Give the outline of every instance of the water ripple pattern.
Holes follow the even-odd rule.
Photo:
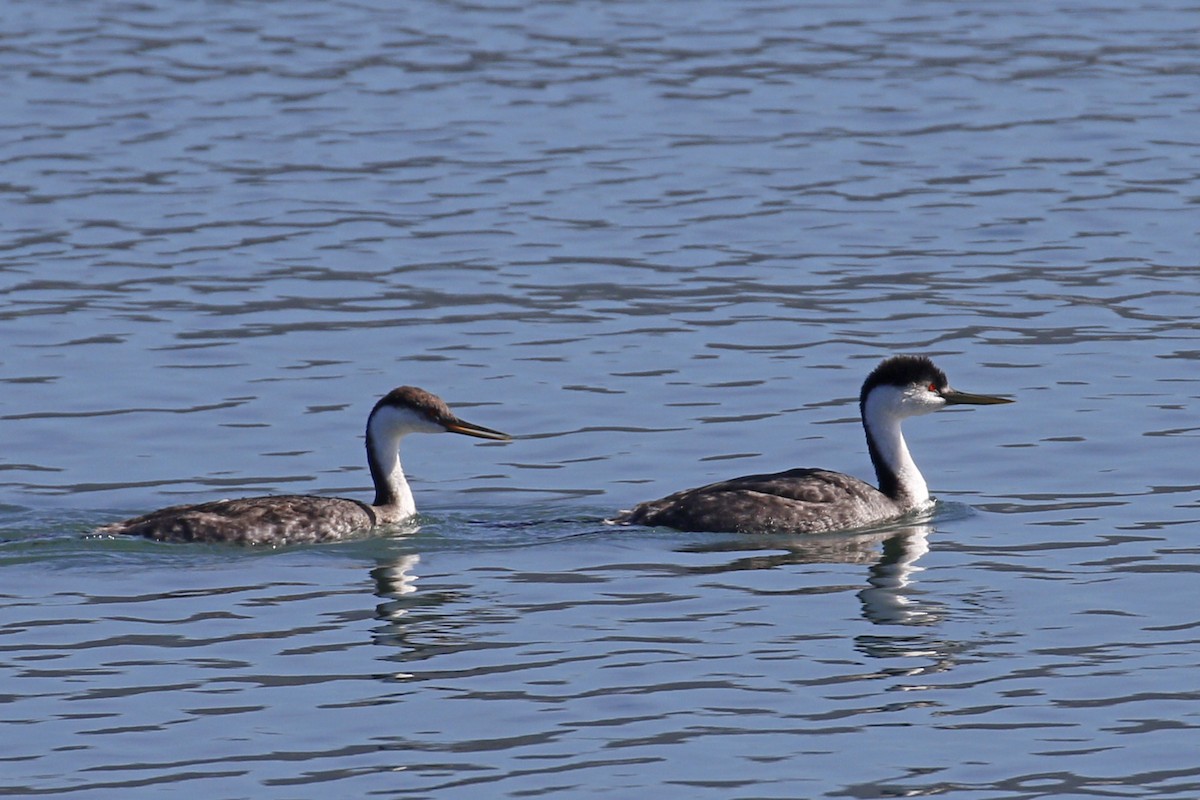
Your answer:
[[[0,443],[0,793],[24,797],[474,797],[952,797],[956,800],[1100,796],[1192,799],[1200,794],[1196,577],[1200,569],[1198,226],[1200,195],[1200,19],[1186,2],[974,3],[545,3],[377,2],[75,3],[12,1],[0,13]],[[871,477],[856,409],[860,380],[883,355],[930,353],[962,390],[1014,395],[1018,404],[912,421],[908,441],[940,503],[928,519],[855,537],[729,537],[606,527],[602,517],[644,499],[737,474],[815,465]],[[465,415],[517,436],[504,446],[425,436],[403,451],[422,516],[417,528],[339,545],[268,552],[86,538],[93,525],[171,503],[279,491],[370,497],[361,430],[374,399],[399,384],[425,386]]]

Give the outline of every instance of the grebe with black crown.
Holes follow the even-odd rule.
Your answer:
[[[801,468],[778,473],[745,476],[676,493],[658,500],[643,503],[614,517],[613,523],[671,527],[682,531],[820,533],[878,524],[930,506],[931,499],[926,483],[909,452],[900,426],[904,419],[958,404],[990,405],[1014,402],[1009,398],[963,393],[950,388],[945,374],[926,357],[898,356],[883,360],[866,379],[861,390],[859,404],[869,452],[879,482],[878,488],[845,474],[816,468]]]
[[[487,439],[504,441],[512,438],[506,434],[459,419],[439,397],[416,387],[400,386],[378,400],[368,418],[365,439],[368,463],[376,494],[372,504],[350,499],[309,495],[262,496],[169,507],[131,519],[102,526],[94,532],[101,535],[135,535],[161,541],[180,542],[220,542],[253,545],[281,545],[334,541],[373,527],[400,522],[416,514],[414,498],[403,471],[398,452],[401,439],[408,434],[449,432]]]

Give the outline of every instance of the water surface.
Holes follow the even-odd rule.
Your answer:
[[[1200,480],[1195,475],[1197,384],[1197,16],[1184,4],[1009,4],[1002,11],[954,3],[666,5],[633,1],[607,4],[293,3],[9,4],[3,14],[0,215],[0,605],[0,792],[17,796],[408,797],[953,797],[959,800],[1079,796],[1190,798],[1200,794],[1195,589]],[[856,412],[859,383],[879,358],[901,351],[932,354],[961,390],[1015,395],[1018,405],[948,412],[908,424],[909,443],[941,503],[928,518],[854,537],[742,537],[606,527],[604,515],[669,491],[747,472],[818,465],[870,477]],[[418,524],[340,545],[259,551],[86,538],[93,525],[170,503],[276,491],[369,495],[360,432],[374,399],[400,383],[427,387],[473,421],[517,435],[509,445],[415,436],[402,453],[423,513]]]

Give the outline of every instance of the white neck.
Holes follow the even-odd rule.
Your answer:
[[[901,428],[903,417],[913,414],[900,414],[897,409],[904,403],[898,396],[906,392],[902,387],[881,386],[874,389],[867,398],[863,412],[863,421],[881,489],[906,510],[925,506],[931,501],[927,485],[909,452]],[[889,475],[884,473],[890,473],[893,486],[889,486]]]
[[[410,409],[384,405],[376,408],[368,419],[366,438],[369,462],[376,492],[373,505],[379,510],[382,521],[395,521],[416,514],[415,501],[401,465],[399,454],[400,441],[407,433],[422,432],[443,432],[445,428]]]
[[[378,474],[374,476],[377,482],[375,505],[388,510],[388,516],[399,518],[411,516],[416,513],[415,500],[403,470],[399,455],[399,445],[402,434],[396,433],[390,436],[377,436],[367,445],[373,448],[373,456],[378,469]],[[383,486],[378,485],[379,480],[383,480]]]

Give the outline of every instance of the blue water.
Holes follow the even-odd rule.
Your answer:
[[[7,4],[0,13],[0,227],[0,793],[24,797],[580,797],[742,798],[946,796],[961,800],[1067,797],[1200,797],[1200,620],[1194,606],[1200,552],[1198,255],[1200,18],[1187,3],[1007,3],[666,4],[630,2],[485,5],[442,3]],[[746,537],[607,527],[600,520],[620,508],[709,480],[803,465],[871,476],[857,415],[858,385],[878,359],[900,351],[931,354],[959,389],[1015,396],[1017,405],[950,411],[908,423],[908,441],[940,504],[928,518],[859,536]],[[415,436],[402,452],[422,513],[415,525],[339,545],[261,550],[88,538],[94,525],[171,503],[280,491],[370,496],[360,433],[373,402],[400,383],[433,390],[469,420],[514,434],[511,444]]]

